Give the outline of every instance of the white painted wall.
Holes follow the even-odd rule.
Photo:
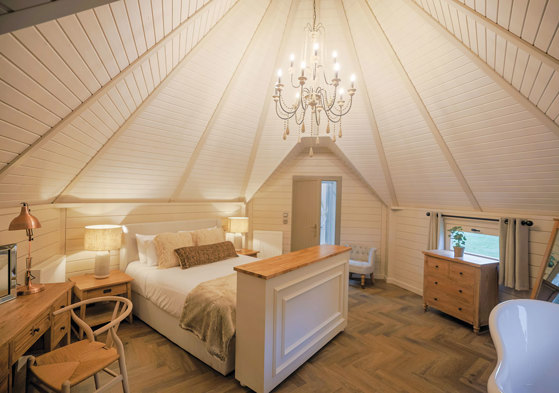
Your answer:
[[[548,216],[514,215],[487,213],[477,213],[431,209],[400,209],[391,211],[389,215],[388,256],[388,281],[419,294],[423,292],[423,256],[422,251],[426,249],[429,224],[429,218],[425,213],[429,210],[441,211],[445,214],[471,216],[486,218],[513,217],[519,217],[532,220],[534,224],[530,229],[529,246],[531,284],[533,284],[543,257],[553,224],[553,218]],[[513,296],[525,296],[528,294],[520,293],[514,294],[508,291],[501,290],[501,300]]]
[[[331,152],[327,151],[315,151],[314,158],[308,158],[307,149],[279,167],[256,193],[247,206],[248,213],[253,230],[275,230],[283,232],[283,252],[288,253],[291,248],[291,234],[292,182],[293,176],[342,176],[341,232],[340,237],[340,243],[349,242],[371,244],[377,248],[377,264],[375,272],[378,278],[384,276],[385,244],[384,228],[386,221],[386,207],[378,200],[363,180],[348,166]],[[289,216],[288,224],[282,224],[283,212],[288,212]]]

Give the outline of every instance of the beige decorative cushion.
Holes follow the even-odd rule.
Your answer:
[[[189,232],[180,232],[178,233],[162,233],[155,236],[154,241],[158,263],[158,268],[163,269],[178,266],[180,265],[178,258],[174,251],[174,250],[179,248],[193,246],[194,244],[191,233]]]
[[[182,269],[186,269],[195,266],[216,262],[237,256],[233,243],[226,241],[207,245],[179,248],[174,251],[178,258]]]
[[[218,227],[213,228],[201,229],[193,231],[193,237],[195,245],[199,246],[218,243],[225,241],[225,234],[222,228]]]

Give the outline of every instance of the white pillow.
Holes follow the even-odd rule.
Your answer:
[[[154,242],[155,235],[146,235],[136,234],[140,263],[145,264],[149,266],[157,266],[158,262],[156,250]]]

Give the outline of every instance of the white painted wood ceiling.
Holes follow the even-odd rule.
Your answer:
[[[284,142],[281,137],[283,123],[276,116],[271,97],[277,68],[285,67],[290,52],[300,53],[304,27],[312,15],[312,0],[122,0],[0,36],[0,206],[13,206],[24,200],[33,203],[70,202],[249,200],[297,145],[296,131]],[[338,50],[344,80],[354,71],[358,89],[351,113],[344,118],[343,135],[334,149],[354,169],[388,207],[444,207],[471,210],[559,214],[559,2],[552,0],[321,0],[319,16],[326,29],[328,50]]]

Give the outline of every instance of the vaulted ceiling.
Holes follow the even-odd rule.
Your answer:
[[[13,206],[24,200],[34,203],[69,202],[249,200],[297,144],[297,134],[281,139],[283,123],[277,117],[271,97],[277,69],[286,65],[290,53],[302,51],[303,28],[312,16],[312,0],[122,0],[0,35],[0,206]],[[332,149],[354,168],[388,207],[444,207],[485,211],[517,211],[553,214],[559,211],[559,2],[542,0],[320,0],[319,19],[325,25],[328,50],[338,50],[343,80],[355,72],[358,88],[350,114],[343,119],[343,138]]]

